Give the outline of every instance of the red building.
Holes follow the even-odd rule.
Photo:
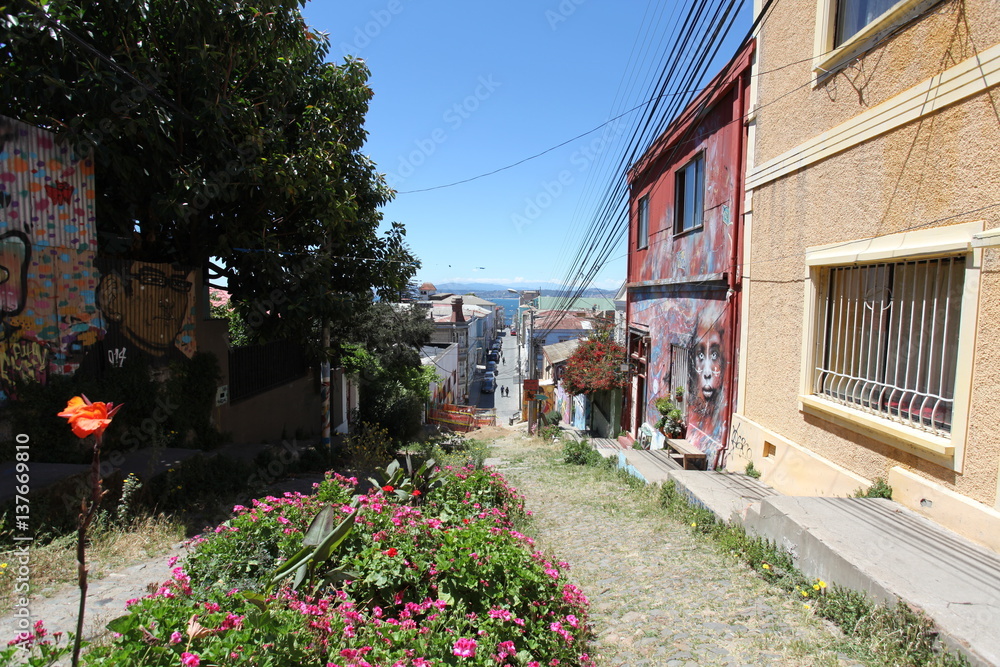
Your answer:
[[[630,214],[627,295],[628,348],[633,371],[631,385],[626,391],[623,428],[635,438],[651,435],[654,448],[664,439],[653,427],[660,416],[653,405],[656,398],[676,396],[683,387],[683,410],[688,444],[704,452],[709,468],[723,463],[727,435],[735,400],[738,353],[746,131],[747,103],[754,43],[749,41],[628,171]]]

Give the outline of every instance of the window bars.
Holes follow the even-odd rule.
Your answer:
[[[822,347],[818,350],[813,392],[837,403],[947,438],[951,431],[961,304],[964,281],[965,256],[829,268],[824,312],[821,320]]]

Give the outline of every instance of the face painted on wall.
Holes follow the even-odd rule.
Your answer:
[[[109,321],[118,323],[121,333],[133,344],[145,352],[155,356],[163,356],[169,352],[182,328],[185,317],[191,307],[190,294],[193,284],[189,271],[166,264],[156,264],[134,261],[124,275],[110,274],[104,278],[100,287],[102,310]]]
[[[695,343],[692,349],[691,364],[691,376],[692,390],[707,403],[718,402],[722,393],[725,362],[721,322],[703,313],[699,316],[696,332]]]

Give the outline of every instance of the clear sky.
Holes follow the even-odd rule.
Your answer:
[[[416,277],[418,282],[487,282],[528,289],[542,282],[561,282],[605,188],[616,174],[622,148],[642,114],[637,110],[605,127],[532,160],[478,180],[425,192],[414,191],[453,183],[511,165],[594,129],[642,102],[667,48],[670,23],[694,0],[507,0],[503,2],[417,2],[413,0],[310,0],[303,12],[309,25],[330,35],[332,60],[340,61],[348,53],[367,60],[375,93],[365,125],[370,135],[365,149],[399,194],[384,210],[385,219],[405,224],[408,242],[423,265]],[[612,290],[625,280],[624,241],[591,285]],[[731,56],[751,23],[748,1],[710,73],[714,74]]]

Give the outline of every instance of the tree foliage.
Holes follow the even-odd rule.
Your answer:
[[[374,295],[396,298],[418,268],[398,223],[380,235],[381,207],[394,195],[362,150],[366,135],[363,124],[372,94],[364,61],[326,62],[328,38],[308,28],[299,12],[305,0],[135,0],[57,0],[43,5],[27,0],[15,0],[0,8],[0,112],[59,134],[94,159],[97,185],[96,213],[102,254],[207,267],[212,257],[223,260],[214,269],[226,277],[235,307],[247,320],[253,311],[265,315],[251,333],[262,338],[294,337],[316,342],[319,320],[348,320],[370,304]]]
[[[624,387],[627,382],[627,373],[620,369],[626,360],[626,349],[607,337],[593,337],[581,343],[567,361],[562,377],[564,385],[570,394],[589,394],[594,392]]]
[[[420,418],[429,394],[429,384],[436,378],[435,367],[422,365],[419,348],[430,340],[433,327],[424,310],[413,306],[395,306],[381,301],[365,311],[359,318],[350,343],[345,346],[342,362],[345,368],[355,376],[359,383],[360,400],[356,420],[382,426],[394,439],[404,439],[415,434],[420,425]]]

